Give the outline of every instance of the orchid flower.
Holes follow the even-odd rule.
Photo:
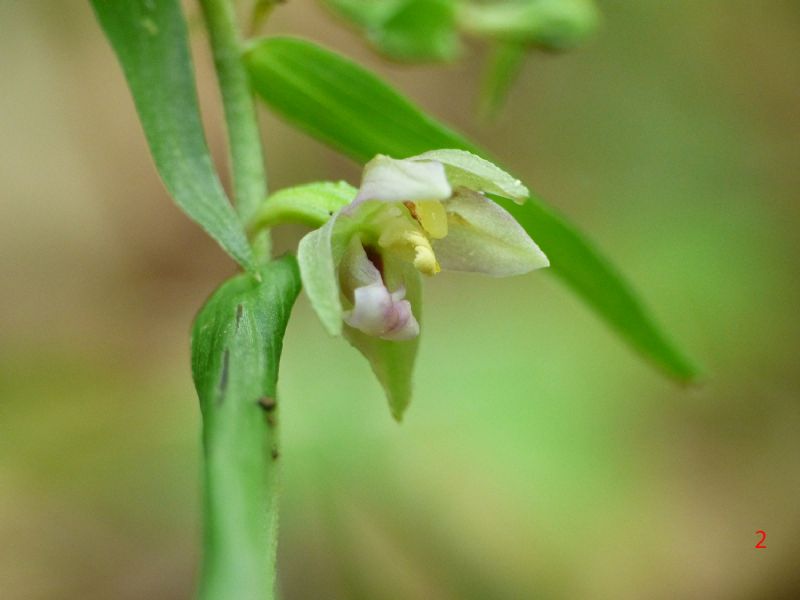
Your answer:
[[[379,155],[365,166],[360,188],[350,202],[333,213],[324,225],[301,239],[298,252],[301,275],[307,295],[325,328],[332,334],[342,334],[367,357],[387,393],[395,417],[399,419],[410,398],[410,376],[416,351],[421,315],[420,297],[421,275],[433,276],[442,271],[471,271],[499,277],[523,274],[549,265],[545,255],[512,216],[483,193],[494,193],[522,203],[529,193],[521,183],[488,161],[461,150],[439,150],[400,160]]]

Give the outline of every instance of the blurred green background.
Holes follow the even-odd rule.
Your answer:
[[[443,274],[427,282],[426,317],[414,401],[402,427],[394,423],[366,364],[345,342],[328,338],[301,297],[288,331],[281,373],[284,484],[279,566],[283,599],[800,598],[800,371],[798,367],[800,124],[800,7],[796,0],[603,0],[603,27],[585,47],[568,54],[530,59],[498,122],[484,125],[474,118],[483,52],[477,45],[455,66],[405,67],[383,63],[313,1],[293,0],[275,12],[267,31],[304,34],[368,63],[432,112],[479,139],[536,190],[583,227],[632,280],[669,330],[705,366],[705,385],[687,391],[665,380],[637,357],[557,281],[545,274],[500,281]],[[0,0],[0,195],[0,598],[7,599],[175,599],[191,596],[199,548],[199,414],[189,374],[188,331],[193,313],[234,266],[167,198],[153,168],[121,73],[85,1]],[[311,180],[357,178],[357,167],[264,113],[263,123],[272,188]],[[205,39],[195,26],[194,48],[210,142],[217,158],[225,157],[219,105]],[[302,231],[280,233],[277,246],[290,249]],[[755,550],[757,528],[767,531],[767,550]]]

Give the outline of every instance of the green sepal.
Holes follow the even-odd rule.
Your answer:
[[[319,182],[305,184],[283,189],[270,195],[256,211],[249,225],[249,230],[253,231],[278,225],[290,223],[302,224],[312,227],[319,227],[325,224],[331,216],[354,199],[358,189],[341,180],[340,182]]]
[[[515,178],[493,163],[473,153],[460,149],[443,148],[427,152],[412,158],[416,160],[434,160],[443,164],[450,184],[454,187],[461,186],[470,189],[490,193],[496,193],[512,199],[522,204],[529,195],[528,189],[520,180]]]
[[[340,297],[340,288],[337,276],[336,267],[345,251],[348,240],[347,234],[336,229],[339,213],[335,213],[325,225],[307,234],[300,242],[298,248],[298,259],[304,290],[326,331],[332,335],[340,335],[342,328],[342,317],[343,309]]]

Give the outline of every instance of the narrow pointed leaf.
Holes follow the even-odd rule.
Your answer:
[[[290,256],[262,267],[259,282],[250,274],[238,275],[221,286],[206,303],[196,318],[192,334],[192,370],[203,416],[204,476],[204,554],[199,598],[207,599],[228,598],[235,589],[235,597],[244,599],[273,598],[275,553],[277,539],[276,468],[277,453],[275,424],[277,416],[276,385],[283,338],[289,315],[301,286],[295,260]]]
[[[490,120],[497,116],[505,101],[514,83],[519,76],[522,69],[526,53],[525,45],[517,42],[497,42],[489,54],[487,64],[484,68],[480,93],[480,111],[483,117]]]
[[[197,223],[246,269],[253,269],[252,254],[244,230],[219,181],[211,159],[203,133],[187,39],[185,21],[178,0],[92,0],[92,5],[99,21],[115,51],[126,77],[152,154],[162,180],[175,201],[186,214]]]
[[[477,148],[425,114],[421,110],[365,69],[343,57],[305,40],[295,38],[273,37],[256,42],[246,53],[245,58],[256,91],[273,109],[299,128],[320,140],[363,162],[381,153],[396,158],[403,158],[439,148],[459,148],[482,154]]]
[[[401,158],[443,148],[462,149],[487,157],[475,145],[429,116],[373,74],[344,57],[306,41],[292,38],[269,38],[253,46],[247,54],[246,60],[255,88],[265,102],[276,112],[301,129],[364,163],[379,153]],[[540,246],[553,265],[551,270],[591,306],[632,345],[669,375],[681,381],[689,381],[697,377],[697,369],[673,344],[652,318],[625,280],[576,228],[536,197],[532,195],[522,206],[506,207]]]

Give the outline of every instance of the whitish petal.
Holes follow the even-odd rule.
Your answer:
[[[326,330],[334,336],[342,332],[342,307],[340,299],[339,284],[336,274],[336,267],[344,251],[346,241],[341,231],[336,231],[339,220],[338,212],[322,227],[307,234],[300,242],[298,248],[298,260],[303,287],[314,309]]]
[[[430,151],[407,160],[416,161],[437,161],[443,164],[450,184],[454,188],[461,186],[472,190],[493,193],[509,198],[520,204],[529,196],[529,191],[520,181],[490,162],[472,153],[455,149],[442,149]]]
[[[363,202],[373,200],[392,202],[436,200],[443,200],[450,197],[452,190],[445,173],[444,167],[441,163],[426,161],[398,160],[383,155],[378,155],[365,166],[361,186],[351,208]]]
[[[433,248],[443,270],[479,272],[498,277],[522,274],[549,265],[548,259],[513,217],[498,205],[482,195],[461,189],[446,205],[448,211],[449,231],[447,237],[433,242]]]

